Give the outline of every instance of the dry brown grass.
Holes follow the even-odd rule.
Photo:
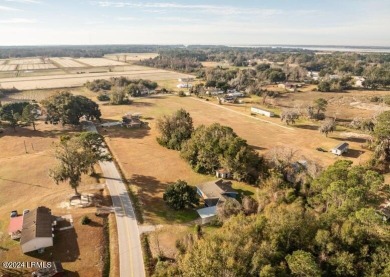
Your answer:
[[[101,106],[103,118],[111,120],[119,120],[125,112],[140,112],[149,123],[150,129],[135,129],[109,128],[102,130],[110,147],[125,175],[137,192],[144,209],[144,214],[146,222],[158,224],[160,223],[181,222],[180,218],[186,219],[184,214],[176,214],[168,209],[162,200],[162,195],[167,184],[180,179],[185,180],[192,185],[215,178],[211,176],[197,175],[180,156],[177,151],[165,149],[156,142],[157,131],[155,125],[156,119],[165,114],[169,114],[180,108],[184,108],[193,116],[195,126],[202,124],[209,125],[215,122],[232,127],[237,134],[245,139],[258,151],[263,154],[275,146],[286,146],[296,149],[301,156],[314,160],[323,165],[331,164],[340,158],[331,154],[317,151],[317,146],[329,150],[346,139],[352,147],[349,156],[341,158],[349,159],[358,164],[369,158],[370,153],[362,148],[363,141],[356,139],[341,137],[339,133],[330,134],[328,138],[318,132],[316,125],[303,123],[291,128],[285,128],[278,118],[272,118],[258,117],[276,124],[274,125],[259,121],[249,116],[249,107],[237,105],[213,105],[203,100],[193,99],[188,97],[162,96],[163,97],[144,98],[136,99],[132,105],[126,106]],[[241,190],[253,193],[250,186],[236,184]]]
[[[165,80],[169,80],[192,76],[185,74],[169,71],[133,65],[123,67],[121,71],[106,72],[106,71],[99,73],[71,74],[53,75],[49,76],[29,77],[1,78],[2,87],[7,88],[15,87],[21,90],[29,90],[53,88],[73,87],[77,87],[81,86],[88,81],[92,81],[96,79],[108,79],[112,77],[117,77],[122,76],[134,79],[148,79],[154,81]],[[103,59],[109,61],[111,60],[105,59]],[[95,69],[99,71],[101,69]]]
[[[102,266],[101,255],[103,234],[102,219],[95,217],[93,208],[83,209],[67,209],[60,204],[67,200],[69,196],[73,194],[73,190],[66,184],[57,185],[49,178],[48,171],[56,161],[53,155],[54,143],[58,143],[60,134],[69,134],[71,130],[56,126],[46,125],[42,123],[37,126],[38,131],[34,132],[28,128],[18,128],[17,133],[7,129],[5,134],[0,135],[0,188],[1,192],[0,197],[0,244],[3,248],[0,252],[0,261],[62,260],[65,269],[76,272],[81,276],[97,276],[101,274]],[[55,247],[46,251],[44,255],[35,257],[23,255],[18,242],[11,240],[8,234],[9,214],[12,209],[21,212],[25,209],[33,209],[42,204],[52,209],[53,215],[59,216],[69,214],[73,216],[75,227],[74,231],[65,231],[58,233],[55,242]],[[97,192],[93,184],[97,184],[97,180],[85,175],[80,186],[80,191],[91,193]],[[84,215],[88,215],[94,222],[91,226],[80,225],[80,218]],[[27,154],[25,153],[24,142],[26,142]],[[79,276],[74,273],[70,276]]]
[[[109,228],[110,248],[110,276],[119,276],[119,251],[118,238],[118,234],[116,222],[114,214],[110,214],[108,218],[109,220]]]

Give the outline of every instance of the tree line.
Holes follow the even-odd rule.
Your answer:
[[[176,242],[178,253],[176,262],[162,261],[158,262],[153,276],[334,276],[388,276],[390,272],[390,227],[376,207],[389,197],[389,186],[385,184],[383,176],[363,166],[353,166],[351,161],[339,160],[314,178],[303,179],[299,182],[288,182],[275,167],[269,177],[263,180],[255,197],[258,207],[248,215],[230,203],[229,212],[221,228],[205,236],[200,228],[193,233],[189,233],[182,239]]]

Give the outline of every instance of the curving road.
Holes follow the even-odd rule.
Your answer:
[[[145,275],[144,265],[138,226],[133,207],[125,185],[118,170],[113,162],[99,162],[111,196],[115,213],[117,225],[119,249],[120,276],[123,277],[129,276],[134,277],[144,277]],[[97,132],[96,127],[89,121],[86,126],[87,131]]]

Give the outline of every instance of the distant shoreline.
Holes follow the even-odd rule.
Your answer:
[[[319,51],[340,52],[352,52],[373,53],[390,53],[390,47],[384,46],[334,46],[328,45],[330,46],[322,45],[227,45],[230,47],[264,48],[276,48],[295,49],[299,49],[315,51]]]

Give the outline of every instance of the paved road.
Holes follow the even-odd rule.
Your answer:
[[[113,162],[100,162],[100,166],[102,170],[104,178],[106,178],[106,183],[110,193],[115,211],[117,225],[119,248],[120,276],[123,277],[129,276],[134,277],[144,277],[145,273],[139,231],[133,207],[125,186],[118,170]],[[91,123],[89,123],[86,128],[89,131],[97,132],[96,127]]]

